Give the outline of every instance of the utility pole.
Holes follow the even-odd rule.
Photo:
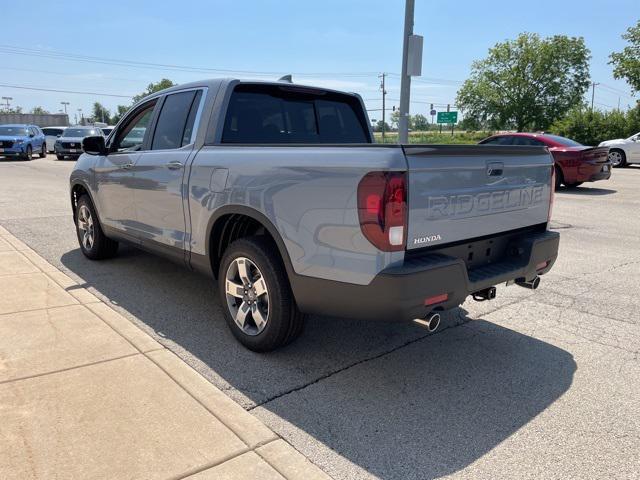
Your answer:
[[[409,37],[413,34],[414,12],[415,0],[406,0],[405,9],[404,29],[403,38],[403,52],[401,78],[400,105],[400,112],[398,126],[398,139],[399,143],[408,143],[408,118],[410,106],[410,93],[411,77],[408,71],[409,43]]]
[[[12,97],[4,96],[1,99],[6,101],[6,107],[8,112],[10,108],[10,100],[14,100],[13,99]]]
[[[64,106],[64,113],[67,114],[67,107],[70,103],[65,101],[61,101],[63,102],[59,102]]]
[[[593,112],[594,106],[595,88],[600,83],[592,82],[592,90],[591,109],[592,114]]]
[[[385,134],[385,125],[386,119],[385,115],[386,109],[385,99],[387,92],[385,88],[385,83],[386,73],[383,72],[383,73],[378,77],[382,79],[380,87],[382,91],[382,139],[384,144]]]

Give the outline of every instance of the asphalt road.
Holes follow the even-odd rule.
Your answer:
[[[376,478],[403,479],[444,477],[459,478],[639,478],[640,466],[640,167],[615,170],[611,180],[557,193],[552,225],[561,232],[561,255],[553,271],[544,277],[536,293],[515,286],[498,288],[498,298],[491,302],[468,302],[445,317],[443,327],[433,335],[414,325],[381,324],[322,317],[309,317],[305,334],[289,348],[263,356],[240,348],[226,328],[212,281],[157,257],[124,246],[116,260],[88,262],[78,250],[67,192],[67,179],[74,162],[57,162],[50,157],[27,162],[0,159],[0,223],[54,264],[78,280],[172,350],[240,404],[267,423],[326,472],[338,479]]]

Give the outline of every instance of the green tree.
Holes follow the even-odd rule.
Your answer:
[[[125,113],[129,110],[129,106],[122,105],[118,105],[117,107],[117,111],[110,117],[111,125],[116,125]]]
[[[471,75],[458,92],[456,104],[465,110],[465,115],[487,123],[490,127],[499,128],[514,127],[519,131],[527,129],[544,129],[572,108],[580,104],[589,85],[589,64],[590,54],[583,39],[558,35],[544,39],[536,34],[522,33],[514,40],[498,43],[490,50],[487,58],[473,63]]]
[[[382,122],[384,121],[380,120],[376,122],[374,127],[374,131],[378,132],[382,132],[383,130],[383,124],[384,126],[384,130],[385,132],[389,132],[391,131],[391,127],[390,126],[387,122]]]
[[[613,73],[615,79],[625,79],[634,92],[640,92],[640,20],[636,25],[627,29],[626,33],[621,37],[629,43],[621,52],[615,52],[610,55],[610,64],[614,66]]]
[[[392,112],[390,116],[390,123],[393,128],[397,128],[399,126],[398,125],[400,114],[399,110],[396,110]]]
[[[172,81],[168,79],[164,78],[158,82],[154,83],[150,83],[147,87],[145,91],[140,94],[133,97],[133,102],[135,103],[147,96],[151,94],[159,91],[177,85]]]
[[[429,130],[429,121],[424,115],[420,114],[415,114],[417,115],[412,116],[410,125],[412,130],[417,131],[425,131]]]
[[[101,103],[95,102],[93,105],[93,120],[97,122],[103,122],[107,124],[111,124],[111,119],[109,110],[104,107]]]
[[[35,106],[31,111],[32,114],[49,114],[49,112],[42,107],[40,106]]]
[[[18,114],[22,113],[22,107],[18,106],[14,107],[8,107],[8,109],[5,105],[4,107],[0,106],[0,111],[2,111],[4,113],[13,113]]]

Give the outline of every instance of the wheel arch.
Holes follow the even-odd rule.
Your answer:
[[[80,197],[81,196],[86,194],[89,198],[94,208],[100,222],[100,215],[97,208],[96,204],[89,188],[83,181],[78,180],[71,183],[70,194],[70,199],[72,211],[74,222],[76,221],[76,212],[77,202]]]
[[[214,277],[217,277],[219,263],[226,248],[231,242],[237,239],[256,234],[256,232],[264,234],[271,239],[277,248],[289,279],[294,271],[292,265],[289,254],[280,233],[274,224],[267,216],[255,209],[242,205],[226,205],[216,210],[208,222],[206,237],[206,259]]]

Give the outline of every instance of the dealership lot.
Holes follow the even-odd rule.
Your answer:
[[[479,303],[469,301],[446,317],[444,328],[433,335],[414,325],[377,324],[320,317],[310,318],[302,338],[286,349],[265,356],[249,352],[234,341],[225,324],[211,281],[161,259],[125,246],[115,260],[90,263],[78,250],[70,209],[67,182],[73,161],[56,161],[51,157],[30,162],[0,159],[0,224],[153,336],[267,424],[328,473],[337,478],[430,478],[450,475],[455,478],[575,478],[607,476],[632,479],[640,469],[640,365],[638,358],[640,347],[640,217],[640,167],[614,170],[611,180],[557,193],[552,225],[561,232],[561,252],[557,264],[535,293],[516,287],[499,287],[496,301]]]

